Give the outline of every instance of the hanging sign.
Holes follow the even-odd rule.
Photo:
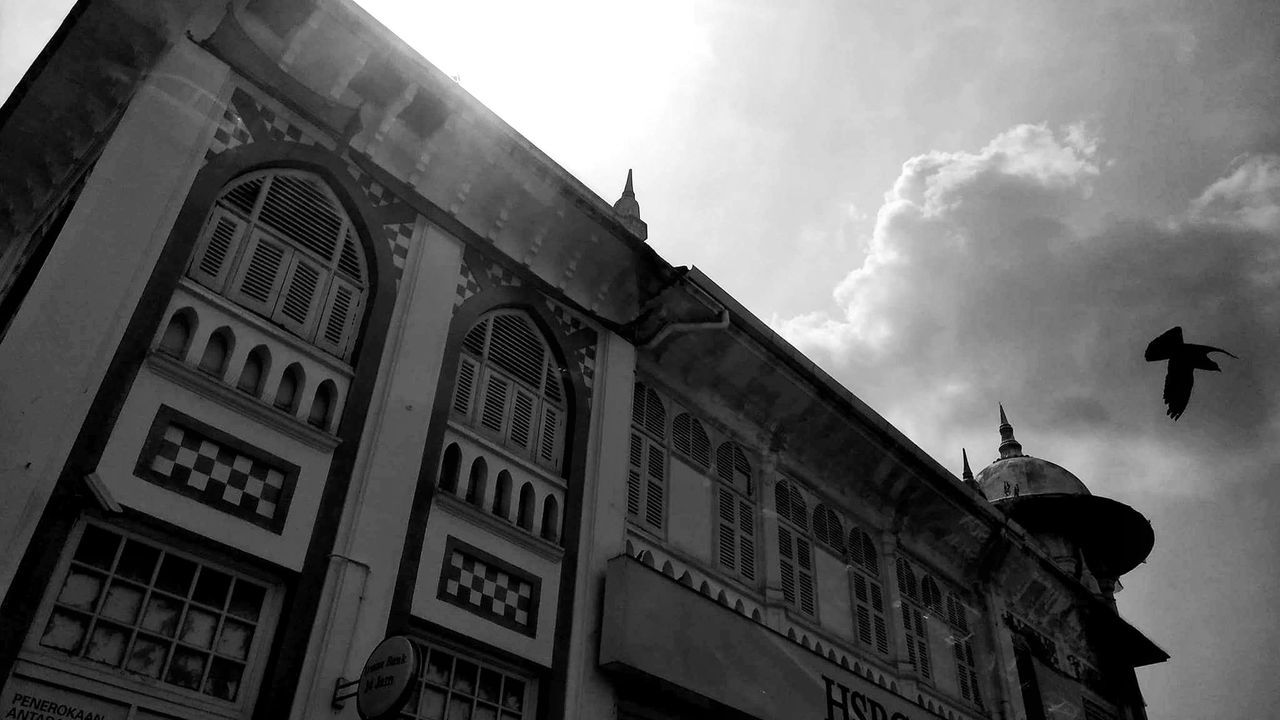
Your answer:
[[[376,720],[396,712],[406,703],[416,676],[419,659],[413,644],[404,636],[392,636],[382,641],[369,656],[358,681],[359,685],[356,693],[357,711],[362,720]]]

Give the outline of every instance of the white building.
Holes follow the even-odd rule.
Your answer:
[[[749,717],[769,719],[1145,718],[1133,668],[1168,657],[1115,613],[1114,582],[1150,551],[1152,530],[1133,509],[1093,496],[1067,471],[1022,454],[1005,422],[1000,461],[962,483],[693,268],[674,267],[651,251],[630,180],[618,203],[605,203],[348,0],[82,0],[0,112],[0,547],[0,718],[355,718],[354,702],[334,706],[334,687],[357,676],[371,649],[388,634],[411,636],[424,657],[404,718],[492,719]]]

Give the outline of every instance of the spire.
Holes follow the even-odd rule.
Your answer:
[[[975,479],[971,470],[967,456],[967,451],[962,447],[963,468],[962,475],[962,480],[963,484],[972,489],[980,495],[986,497],[980,486]]]
[[[647,225],[640,219],[640,208],[633,188],[633,172],[629,168],[624,189],[620,198],[614,203],[613,208],[623,225],[643,240],[647,238]]]
[[[1000,459],[1022,456],[1022,446],[1015,438],[1013,432],[1013,428],[1008,421],[1002,404],[999,405],[1000,415],[1000,423],[999,430],[1001,437],[1001,442],[999,446]]]

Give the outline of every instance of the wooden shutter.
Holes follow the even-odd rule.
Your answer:
[[[794,605],[796,601],[796,576],[794,538],[790,528],[778,525],[780,576],[784,598],[787,603]]]
[[[855,570],[853,574],[854,591],[855,621],[858,638],[864,645],[877,651],[882,654],[888,654],[887,625],[884,614],[884,604],[882,588],[879,583],[869,578],[861,572]]]
[[[718,489],[718,557],[721,566],[732,571],[738,571],[738,555],[737,498],[724,487]]]
[[[541,417],[539,432],[538,450],[536,460],[543,465],[558,473],[560,469],[560,461],[562,450],[562,410],[544,402],[541,411]]]
[[[927,630],[922,613],[918,609],[904,602],[902,606],[903,625],[908,654],[908,660],[922,677],[926,679],[931,678],[931,667],[929,659],[929,648]]]
[[[280,293],[271,317],[277,324],[304,338],[310,339],[315,322],[319,298],[325,290],[328,283],[328,273],[304,254],[295,252],[287,269]]]
[[[359,288],[340,277],[334,277],[324,302],[316,329],[315,345],[341,358],[345,357],[353,344],[362,308],[363,293]]]
[[[453,413],[465,419],[470,416],[471,403],[475,392],[479,365],[474,359],[463,354],[460,359],[451,408]]]
[[[188,271],[189,276],[201,284],[220,293],[230,271],[243,237],[245,221],[225,208],[217,207],[211,215],[203,237],[198,246]]]
[[[799,593],[799,607],[804,614],[812,615],[816,614],[815,583],[813,569],[813,556],[811,544],[807,537],[796,536],[797,583]]]
[[[293,255],[292,250],[269,238],[265,233],[256,232],[251,235],[242,260],[238,265],[229,296],[236,302],[266,317],[271,317],[287,270]]]
[[[630,435],[630,445],[627,487],[627,511],[630,516],[638,518],[640,514],[642,502],[643,465],[645,440],[637,431],[633,430]]]
[[[480,427],[500,436],[504,431],[508,401],[511,394],[511,382],[499,375],[489,372],[487,376],[480,409],[479,422]]]
[[[665,450],[654,442],[648,440],[646,452],[645,475],[646,481],[645,514],[645,522],[660,531],[664,525],[665,507],[664,503],[665,491]]]
[[[530,392],[520,386],[516,386],[512,406],[509,431],[507,435],[508,444],[521,449],[527,450],[533,437],[534,428],[533,428],[536,399]]]
[[[738,498],[739,521],[738,525],[739,535],[739,569],[745,579],[755,581],[755,556],[754,547],[755,537],[754,506],[750,501]]]

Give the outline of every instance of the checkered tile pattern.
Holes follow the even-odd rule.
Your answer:
[[[589,393],[593,386],[593,380],[595,364],[596,349],[596,345],[594,342],[578,349],[575,353],[575,358],[579,364],[579,368],[586,387]],[[588,403],[590,400],[590,395],[588,395]]]
[[[397,283],[406,263],[407,257],[414,233],[415,222],[383,224],[383,235],[389,246],[392,254],[392,261],[395,268],[395,276]]]
[[[499,618],[526,628],[531,627],[534,619],[531,615],[533,588],[531,584],[498,569],[489,566],[482,561],[471,557],[458,550],[454,550],[445,569],[444,593],[463,602],[479,614]]]
[[[293,124],[285,117],[278,114],[270,108],[254,103],[257,107],[271,137],[276,140],[300,143],[306,145],[316,145],[316,140],[312,138],[301,128]]]
[[[154,454],[148,465],[154,478],[163,479],[167,485],[191,495],[222,511],[275,525],[283,523],[282,500],[285,493],[286,475],[278,469],[220,444],[193,430],[170,423],[156,444]]]
[[[520,277],[510,270],[502,266],[496,264],[492,264],[487,268],[486,272],[493,285],[500,286],[520,287],[524,284]]]
[[[595,331],[583,321],[579,315],[564,305],[550,298],[545,298],[545,302],[566,336],[570,337],[580,333],[589,333],[594,337]],[[579,369],[588,390],[592,389],[595,364],[596,346],[595,337],[583,344],[575,351],[575,358],[579,365]]]
[[[586,326],[581,319],[567,307],[551,298],[547,297],[545,301],[553,316],[557,321],[566,336],[572,335]]]
[[[391,204],[397,200],[396,196],[389,190],[376,181],[360,167],[347,158],[348,171],[358,186],[362,188],[371,205],[376,208]]]
[[[253,141],[247,127],[239,113],[232,104],[228,104],[222,116],[219,120],[217,128],[204,157],[206,162],[225,151]]]
[[[466,262],[461,263],[454,305],[454,310],[471,297],[481,292],[482,288],[475,276]]]

